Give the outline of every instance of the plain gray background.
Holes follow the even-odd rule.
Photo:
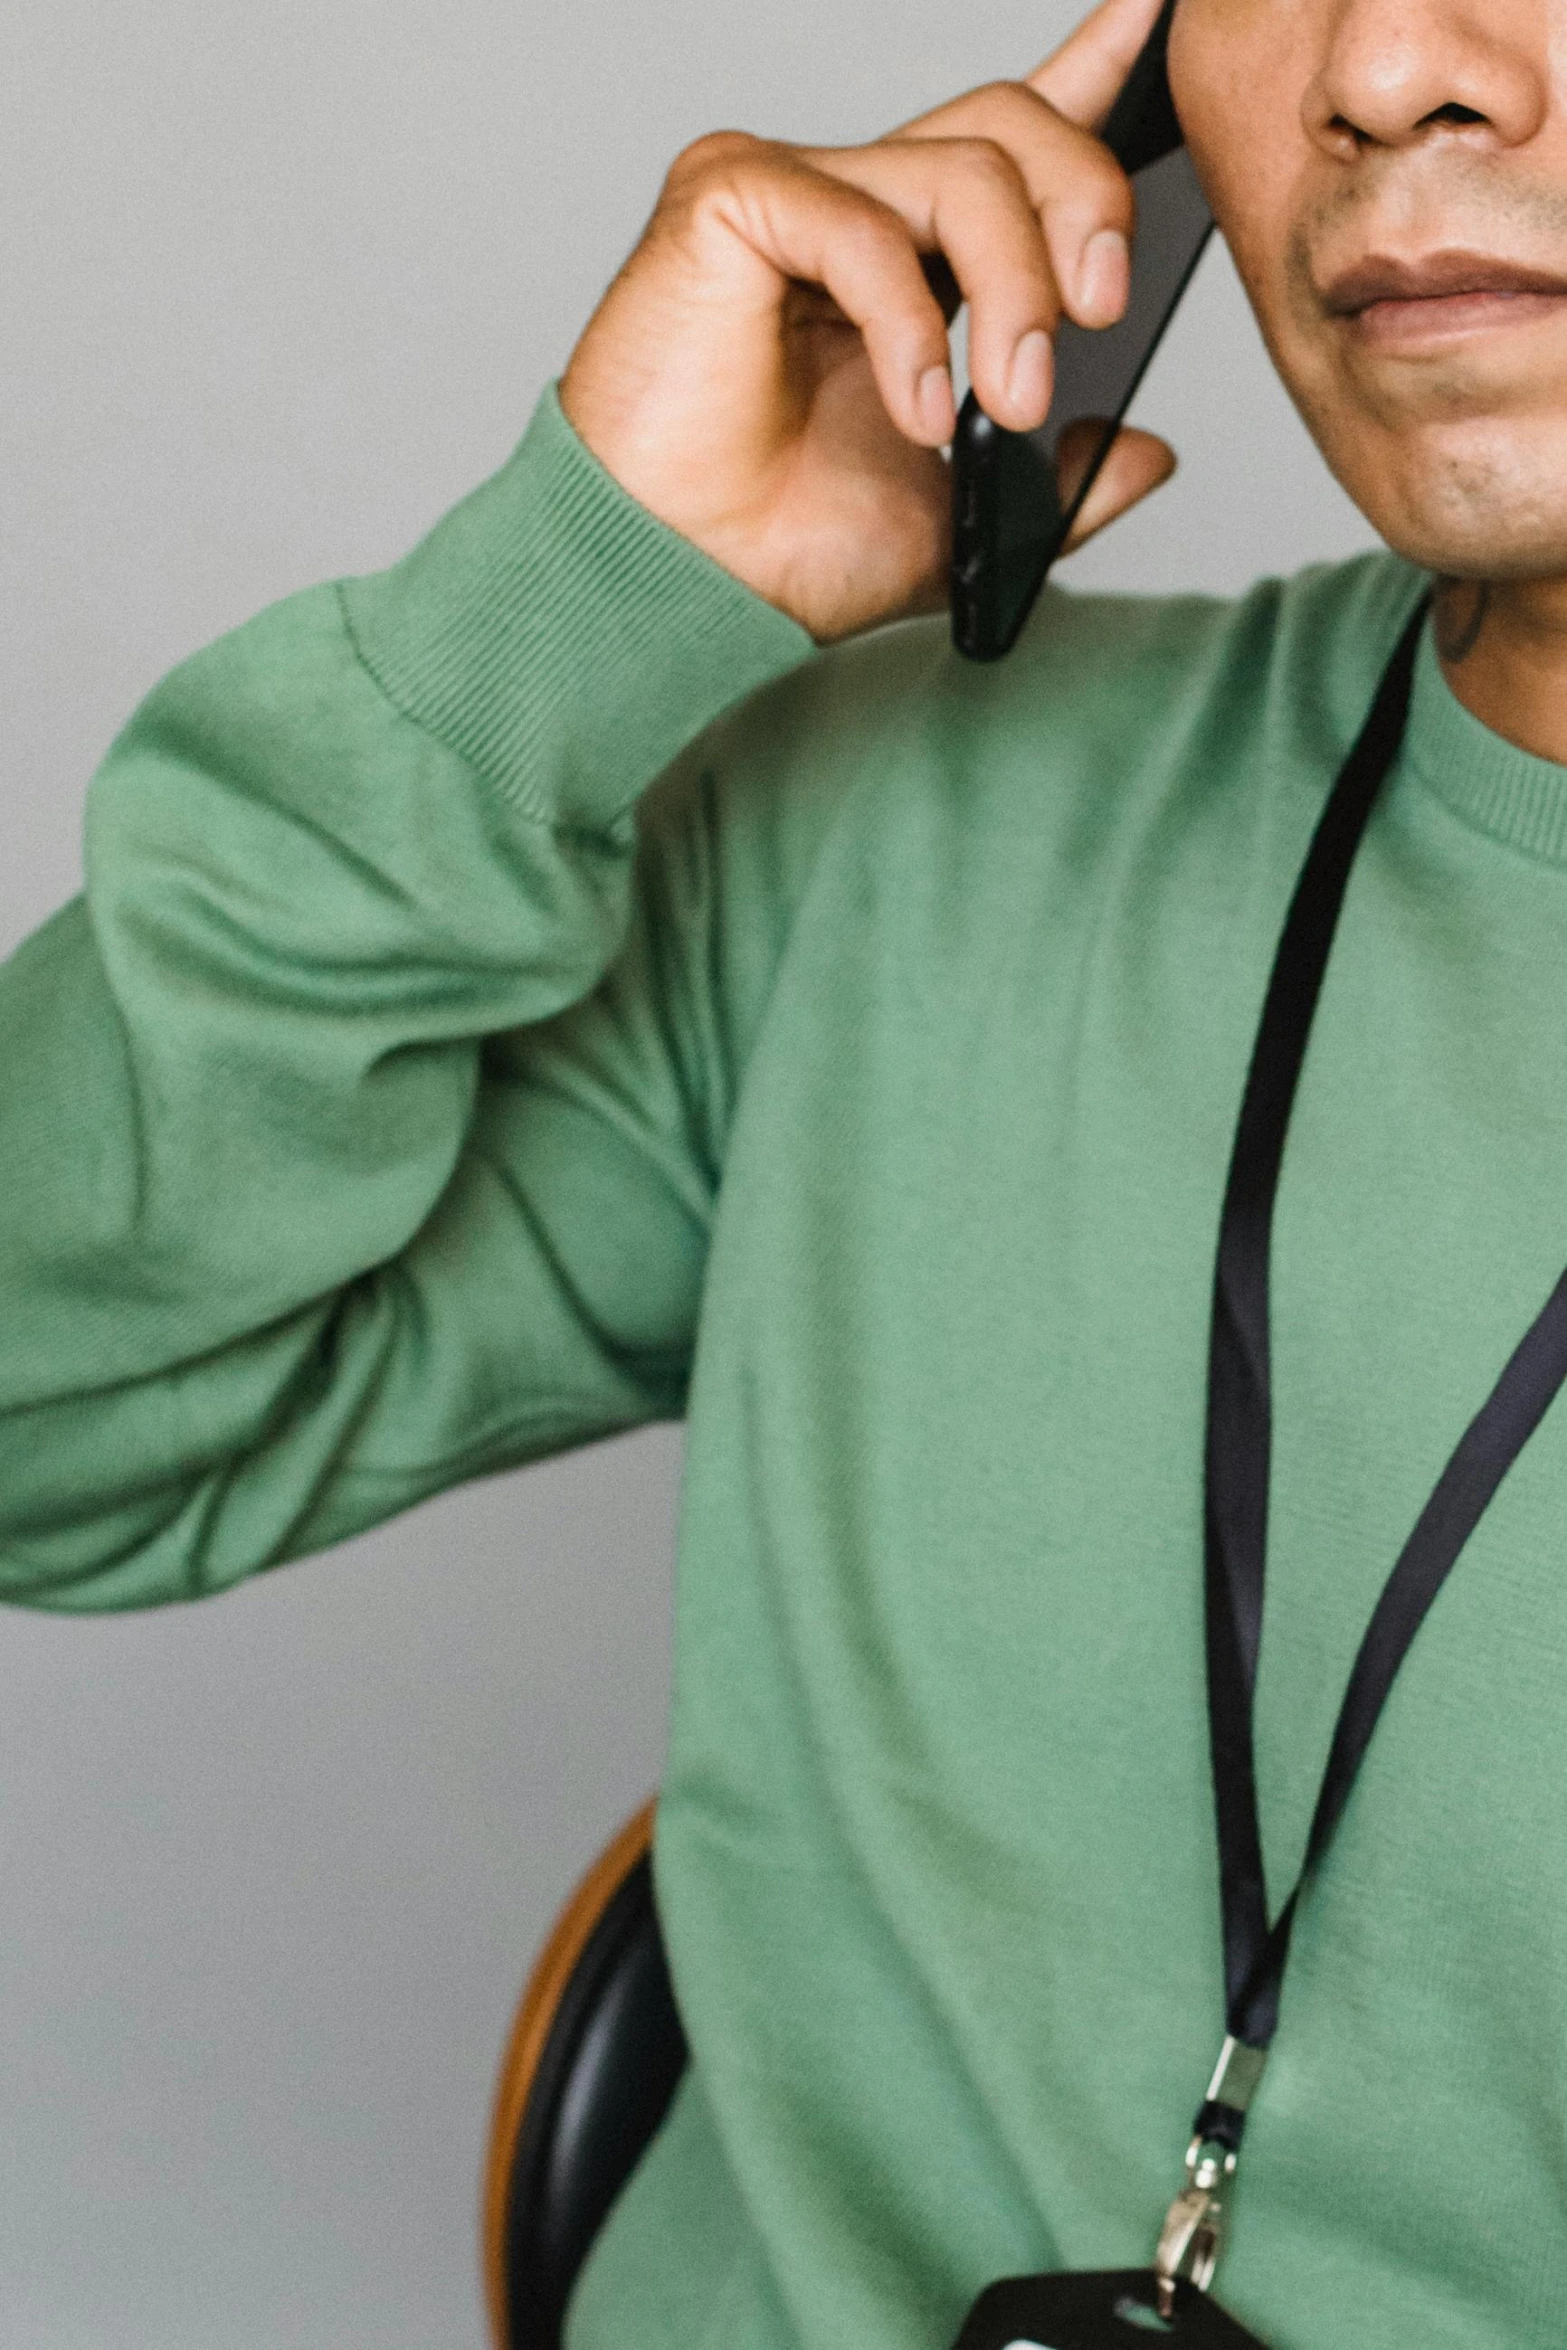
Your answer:
[[[659,1772],[679,1441],[664,1429],[437,1501],[384,1531],[201,1608],[101,1623],[0,1616],[0,2341],[53,2350],[478,2350],[475,2186],[493,2069],[530,1952],[579,1866]],[[686,139],[726,123],[817,141],[861,139],[973,82],[1032,65],[1077,13],[1070,5],[897,0],[744,9],[701,0],[563,10],[472,0],[9,0],[0,101],[0,300],[6,371],[0,438],[0,735],[5,781],[0,952],[77,886],[79,805],[91,767],[143,691],[179,656],[294,586],[388,561],[510,449]],[[1369,544],[1274,384],[1223,254],[1212,253],[1139,408],[1184,454],[1179,481],[1066,574],[1101,586],[1215,588]]]

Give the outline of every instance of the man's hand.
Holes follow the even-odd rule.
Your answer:
[[[647,230],[586,329],[561,383],[564,412],[599,461],[645,506],[824,642],[944,601],[950,501],[944,447],[955,427],[947,328],[960,300],[968,302],[970,375],[986,412],[1013,430],[1038,426],[1050,405],[1053,333],[1063,314],[1089,328],[1112,324],[1126,304],[1134,204],[1128,178],[1095,136],[1156,16],[1159,0],[1106,0],[1028,80],[982,87],[866,147],[812,150],[725,132],[700,140],[675,162]],[[1089,535],[1167,478],[1175,459],[1162,442],[1128,429],[1105,464],[1073,542]]]

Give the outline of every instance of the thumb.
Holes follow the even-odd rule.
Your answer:
[[[1026,78],[1030,86],[1065,118],[1083,128],[1096,132],[1104,123],[1160,13],[1162,0],[1102,0],[1059,48]]]
[[[1071,553],[1162,485],[1176,471],[1177,459],[1172,447],[1158,437],[1134,427],[1123,427],[1117,434],[1074,523],[1063,552]],[[1063,434],[1057,463],[1062,497],[1069,504],[1074,485],[1074,464],[1079,471],[1087,462],[1103,428],[1093,420],[1081,420]]]

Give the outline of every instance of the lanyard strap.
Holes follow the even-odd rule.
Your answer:
[[[1391,1572],[1363,1637],[1340,1710],[1299,1876],[1270,1923],[1256,1791],[1253,1714],[1264,1596],[1271,1434],[1269,1303],[1272,1222],[1288,1127],[1320,990],[1356,850],[1405,732],[1414,663],[1428,608],[1423,601],[1405,628],[1359,735],[1324,807],[1294,892],[1273,964],[1239,1114],[1220,1223],[1211,1320],[1205,1470],[1205,1609],[1210,1739],[1220,1871],[1227,2037],[1195,2123],[1183,2187],[1168,2211],[1155,2260],[1159,2313],[1171,2320],[1182,2276],[1206,2289],[1221,2250],[1226,2190],[1278,2018],[1280,1994],[1297,1906],[1332,1839],[1391,1687],[1426,1614],[1496,1490],[1567,1378],[1567,1271],[1563,1274],[1449,1459]]]
[[[1271,1232],[1281,1161],[1310,1030],[1351,867],[1373,805],[1401,746],[1425,603],[1407,626],[1321,817],[1290,905],[1273,966],[1240,1110],[1220,1225],[1211,1322],[1206,1457],[1206,1647],[1212,1766],[1219,1851],[1227,2025],[1238,2056],[1265,2051],[1274,2036],[1296,1905],[1333,1836],[1391,1686],[1423,1620],[1485,1508],[1567,1377],[1567,1272],[1559,1282],[1457,1445],[1394,1566],[1366,1630],[1342,1702],[1299,1878],[1270,1924],[1256,1793],[1253,1709],[1263,1609],[1271,1433],[1269,1302]],[[1223,2066],[1197,2119],[1199,2134],[1235,2148],[1245,2104],[1224,2097]],[[1255,2081],[1261,2059],[1233,2067],[1237,2081]]]

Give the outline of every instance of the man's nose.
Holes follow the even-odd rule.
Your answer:
[[[1483,148],[1522,145],[1541,129],[1552,103],[1552,54],[1547,0],[1337,0],[1321,69],[1307,91],[1303,110],[1309,135],[1338,153],[1372,147],[1399,148],[1442,136],[1461,136],[1466,144]]]

